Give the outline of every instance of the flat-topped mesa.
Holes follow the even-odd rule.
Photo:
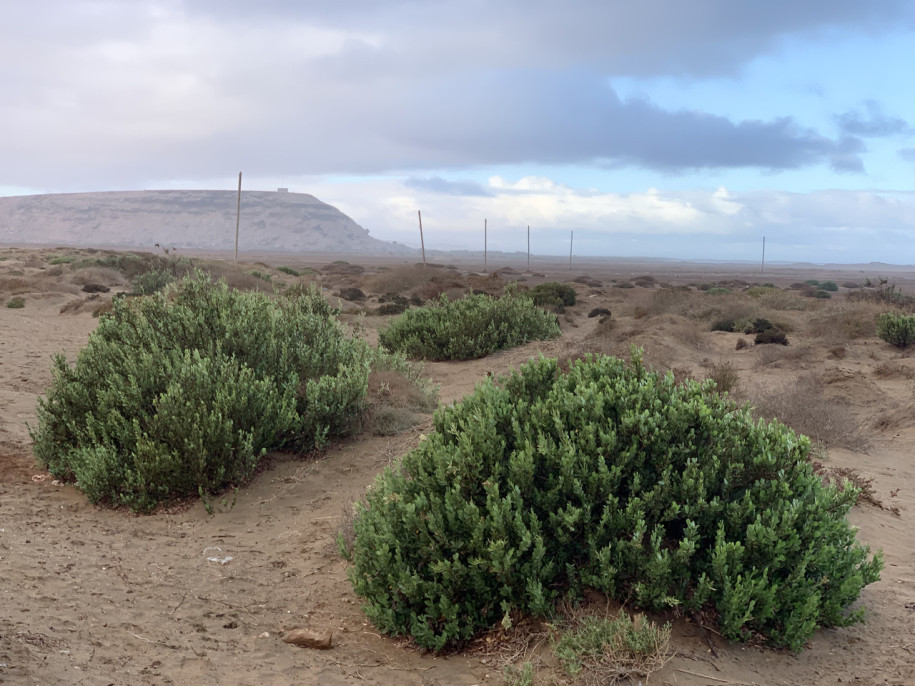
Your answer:
[[[192,249],[230,250],[234,248],[237,192],[227,190],[147,190],[17,196],[0,198],[0,243],[56,245],[61,244],[136,247],[149,247],[155,243]],[[309,194],[286,192],[242,191],[239,247],[243,250],[261,250],[383,254],[405,254],[415,252],[404,246],[375,239],[349,216]]]

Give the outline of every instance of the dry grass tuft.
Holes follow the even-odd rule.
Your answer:
[[[767,420],[776,419],[800,434],[806,435],[816,442],[826,446],[842,447],[856,451],[864,451],[868,444],[857,422],[848,410],[825,397],[826,379],[819,373],[809,373],[800,376],[794,381],[780,386],[748,389],[741,395],[749,401],[754,415]]]
[[[853,340],[876,337],[876,317],[887,308],[877,303],[862,301],[845,301],[832,303],[809,322],[809,330],[812,335],[822,339],[829,345],[841,345]]]
[[[850,485],[860,491],[857,502],[863,501],[882,510],[892,513],[897,517],[901,516],[900,509],[896,506],[887,506],[883,501],[879,499],[873,486],[873,479],[865,477],[855,470],[847,467],[828,466],[814,459],[811,463],[815,471],[821,478],[826,485],[834,486],[843,492]],[[894,491],[891,495],[895,495]]]

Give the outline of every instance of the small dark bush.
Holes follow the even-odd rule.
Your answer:
[[[401,351],[411,358],[436,360],[453,359],[470,359],[483,357],[496,351],[517,346],[532,340],[543,340],[560,336],[560,330],[555,317],[536,306],[526,294],[520,294],[510,285],[501,299],[485,295],[469,295],[451,302],[444,296],[424,307],[407,311],[379,335],[380,344],[392,351]]]
[[[21,296],[14,296],[7,301],[6,306],[11,309],[20,309],[25,307],[25,299]]]
[[[735,348],[737,350],[741,350],[749,346],[745,338],[739,338],[736,343]]]
[[[537,286],[529,293],[536,305],[547,305],[561,308],[576,305],[576,292],[573,286],[556,282],[548,282]]]
[[[71,263],[76,261],[78,257],[70,255],[65,256],[57,256],[50,259],[49,262],[50,265],[61,265]]]
[[[779,344],[787,346],[789,344],[785,333],[778,329],[772,328],[757,333],[754,340],[755,344]]]
[[[806,286],[807,285],[809,286],[818,287],[819,285],[819,281],[815,279],[809,279],[804,282]]]
[[[907,315],[891,312],[886,312],[878,316],[877,323],[877,334],[883,340],[899,348],[906,348],[915,341],[915,315]]]
[[[827,291],[822,289],[817,289],[813,294],[813,298],[823,299],[827,299],[831,298],[831,294]]]
[[[636,287],[632,282],[624,281],[614,284],[613,288],[626,289],[632,289]]]
[[[81,290],[87,293],[106,293],[110,291],[109,287],[102,284],[92,283],[88,283],[83,286]]]
[[[600,316],[604,316],[608,317],[612,316],[611,310],[607,308],[599,307],[595,307],[588,313],[588,317],[592,318]]]
[[[768,319],[762,318],[756,318],[750,322],[743,328],[743,332],[747,334],[758,334],[773,328],[773,324]]]
[[[278,266],[276,270],[294,277],[298,277],[301,276],[301,272],[291,267],[283,265],[285,266]]]
[[[728,319],[724,319],[716,320],[711,326],[711,331],[735,332],[735,327],[736,321],[733,319]]]
[[[705,291],[708,295],[712,295],[717,296],[731,294],[731,289],[724,287],[712,287]]]
[[[408,303],[388,302],[380,305],[375,311],[376,314],[381,315],[398,315],[404,313],[409,307]]]
[[[355,287],[344,287],[346,288],[341,288],[337,295],[341,298],[349,301],[356,302],[364,301],[366,297],[364,292],[360,289]]]
[[[821,290],[831,292],[838,292],[838,285],[833,281],[823,281],[818,284],[818,288]]]
[[[809,440],[776,423],[757,423],[747,411],[715,393],[712,382],[675,382],[673,374],[650,373],[635,355],[630,366],[616,358],[598,357],[573,362],[567,374],[560,374],[555,360],[532,361],[501,382],[484,381],[470,397],[436,412],[433,432],[397,466],[383,471],[356,510],[349,576],[370,620],[385,633],[412,635],[421,646],[440,650],[452,642],[465,640],[517,612],[549,617],[563,595],[579,596],[587,586],[645,610],[715,611],[722,636],[743,641],[759,635],[798,652],[818,627],[843,626],[862,620],[862,610],[846,611],[865,585],[877,580],[883,561],[859,543],[845,517],[858,493],[824,486],[808,462]]]
[[[372,352],[362,340],[349,340],[324,299],[315,290],[299,297],[274,299],[259,293],[241,293],[200,273],[183,281],[173,294],[115,299],[71,367],[61,354],[54,359],[53,383],[38,405],[38,428],[31,431],[37,459],[59,479],[74,482],[92,501],[126,505],[144,511],[167,499],[196,494],[205,495],[249,479],[264,451],[285,446],[298,450],[310,448],[348,430],[363,407]]]

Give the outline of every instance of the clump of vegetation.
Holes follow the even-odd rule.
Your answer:
[[[588,616],[579,617],[572,625],[563,627],[553,643],[553,650],[567,676],[580,679],[587,675],[595,675],[594,683],[616,683],[620,680],[647,676],[663,667],[670,658],[668,651],[671,629],[670,623],[659,626],[640,614],[630,617],[626,612],[620,612],[616,618]]]
[[[273,279],[272,274],[258,270],[253,270],[249,272],[252,276],[268,283],[271,283]]]
[[[562,312],[565,307],[576,305],[576,290],[570,285],[557,282],[548,282],[535,286],[531,292],[531,297],[536,305],[545,306],[551,306]]]
[[[277,271],[287,274],[294,277],[298,277],[301,276],[301,272],[291,267],[284,265],[277,267]]]
[[[610,309],[602,307],[594,307],[588,314],[588,318],[601,317],[609,317],[613,315]]]
[[[76,256],[70,255],[65,255],[63,256],[58,256],[52,257],[49,261],[49,265],[59,265],[68,264],[74,262],[78,259]]]
[[[822,281],[824,282],[819,282],[818,286],[819,290],[830,292],[838,292],[838,285],[833,281]]]
[[[736,641],[759,635],[799,651],[817,627],[843,626],[862,620],[862,610],[847,611],[864,586],[878,579],[883,561],[859,543],[845,517],[857,496],[853,488],[842,492],[823,485],[808,461],[809,440],[778,423],[757,423],[748,413],[714,391],[713,382],[675,382],[674,375],[649,372],[635,353],[630,364],[605,356],[573,361],[567,373],[559,373],[557,361],[540,358],[497,382],[485,380],[470,397],[436,412],[433,434],[378,478],[356,509],[349,576],[370,620],[386,634],[410,634],[420,646],[439,650],[519,612],[548,617],[559,599],[592,588],[646,610],[716,611],[721,635]]]
[[[200,273],[183,281],[172,293],[139,298],[116,298],[71,367],[61,354],[54,359],[53,382],[38,407],[38,425],[31,432],[38,461],[60,479],[73,482],[93,501],[127,505],[136,510],[148,510],[163,500],[195,494],[206,495],[249,479],[263,453],[272,448],[308,449],[349,430],[363,408],[372,355],[364,341],[348,338],[324,299],[314,289],[298,297],[274,299],[256,292],[240,293]]]
[[[6,306],[12,309],[20,309],[25,307],[25,301],[24,297],[20,296],[14,296],[7,301]]]
[[[338,293],[338,297],[342,298],[342,299],[354,302],[360,302],[366,299],[365,293],[360,289],[356,287],[343,287]]]
[[[722,287],[712,287],[705,290],[706,294],[716,296],[726,295],[732,292],[730,288]]]
[[[812,297],[820,299],[830,299],[831,295],[829,291],[822,289],[818,289],[813,292]]]
[[[709,378],[715,382],[716,388],[719,393],[734,393],[740,389],[740,380],[738,372],[731,362],[722,362],[711,367]]]
[[[875,284],[868,278],[861,289],[847,295],[849,300],[867,301],[896,306],[900,308],[912,308],[915,304],[915,298],[902,292],[895,284],[884,278],[879,278]]]
[[[877,334],[883,340],[899,348],[907,348],[915,339],[915,315],[906,315],[894,312],[886,312],[879,315],[877,322]]]
[[[766,330],[760,331],[755,336],[754,341],[756,345],[765,344],[778,344],[786,346],[789,344],[788,340],[783,330],[775,328],[771,328]]]
[[[451,302],[444,295],[424,307],[407,311],[379,335],[380,344],[392,351],[402,351],[409,357],[417,359],[442,360],[472,359],[486,356],[496,351],[514,347],[532,340],[543,340],[558,337],[561,332],[554,316],[537,307],[532,300],[510,284],[502,298],[495,298],[488,295],[469,295]]]
[[[167,269],[153,270],[138,275],[133,279],[132,284],[133,293],[139,295],[151,295],[162,290],[167,286],[176,281],[176,277],[172,271]]]

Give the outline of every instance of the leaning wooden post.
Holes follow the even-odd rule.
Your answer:
[[[241,199],[242,177],[242,173],[240,170],[238,181],[237,207],[236,226],[235,249],[234,261],[237,265],[238,257],[239,232],[240,220],[240,205]]]
[[[424,246],[424,242],[422,225],[421,216],[421,211],[418,209],[419,228],[421,243],[422,257],[423,265],[424,269],[426,265],[426,260]]]

